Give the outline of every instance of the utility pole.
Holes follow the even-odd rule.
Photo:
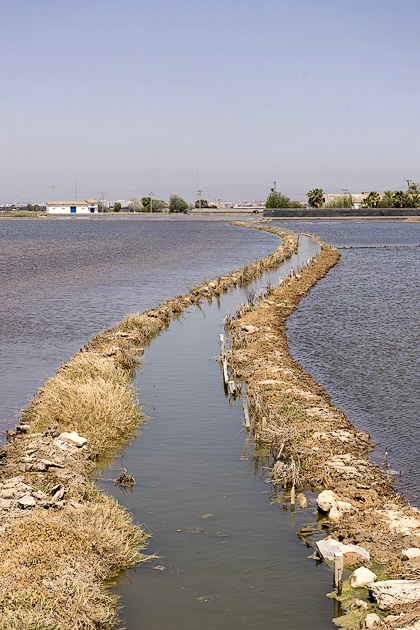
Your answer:
[[[105,191],[101,191],[99,194],[101,199],[101,205],[102,211],[103,213],[105,209],[104,208],[104,201]]]
[[[201,209],[202,193],[205,192],[201,189],[198,189],[197,194],[198,192],[199,198],[199,210],[201,213]]]
[[[276,181],[273,181],[272,185],[271,192],[276,192]]]
[[[77,180],[75,183],[75,187],[76,201],[78,200],[78,196],[77,185]]]
[[[149,193],[150,199],[150,213],[152,213],[152,202],[153,192],[151,192]]]

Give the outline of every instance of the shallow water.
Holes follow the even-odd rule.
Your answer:
[[[97,333],[118,323],[127,313],[143,311],[187,291],[189,285],[199,284],[205,279],[225,274],[273,251],[279,245],[279,238],[272,234],[232,226],[218,221],[159,220],[155,221],[127,218],[108,220],[101,217],[97,219],[0,220],[0,430],[15,426],[19,409],[24,407],[44,378],[53,374],[57,367]]]
[[[418,464],[418,455],[420,448],[420,365],[419,358],[420,336],[419,316],[420,304],[420,223],[388,222],[315,222],[286,225],[318,234],[327,243],[353,248],[341,250],[341,258],[337,266],[311,290],[288,320],[288,337],[291,353],[316,380],[324,385],[336,404],[345,412],[356,426],[370,433],[374,442],[379,444],[372,457],[383,464],[387,449],[389,466],[396,476],[397,486],[415,505],[420,505],[420,468]]]
[[[295,629],[332,629],[333,603],[324,596],[331,588],[331,573],[327,567],[307,558],[311,552],[297,538],[294,528],[314,518],[314,507],[292,513],[286,503],[274,501],[271,485],[265,482],[264,457],[256,457],[253,443],[242,428],[242,408],[239,402],[234,406],[229,406],[221,380],[221,369],[215,358],[219,353],[219,334],[224,331],[222,321],[227,311],[234,312],[238,303],[246,300],[248,294],[271,282],[278,284],[278,270],[245,289],[237,289],[210,304],[204,303],[200,309],[192,308],[157,339],[146,351],[146,364],[136,377],[145,413],[152,417],[139,438],[103,477],[115,478],[123,466],[138,480],[132,492],[124,493],[111,482],[102,482],[102,486],[116,496],[154,534],[147,550],[160,556],[156,561],[125,574],[116,590],[122,596],[124,623],[129,630],[137,628],[140,616],[142,627],[152,630],[168,627],[178,629],[213,628],[231,630],[271,629],[275,625]],[[311,242],[312,250],[300,254],[304,260],[318,248]]]

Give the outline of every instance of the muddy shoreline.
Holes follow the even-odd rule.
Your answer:
[[[8,443],[0,452],[0,565],[3,579],[0,588],[0,628],[91,629],[115,627],[118,620],[117,602],[105,587],[120,571],[142,561],[147,536],[118,503],[96,488],[94,481],[98,463],[124,449],[144,419],[131,380],[146,345],[188,307],[206,299],[211,300],[232,287],[245,284],[265,271],[277,267],[297,250],[297,237],[273,229],[267,230],[283,236],[283,243],[275,252],[227,276],[220,277],[142,314],[131,315],[114,328],[98,335],[67,362],[43,385],[22,415],[16,430],[7,432]]]
[[[392,477],[368,460],[368,454],[373,448],[368,435],[356,429],[340,409],[335,407],[325,389],[313,380],[289,354],[287,339],[287,318],[302,298],[339,261],[338,251],[321,243],[322,251],[308,266],[273,290],[253,310],[247,309],[228,323],[227,330],[231,338],[231,351],[227,359],[234,376],[245,380],[253,418],[252,430],[257,440],[270,445],[273,453],[272,482],[289,497],[297,492],[304,506],[306,502],[305,490],[317,492],[330,491],[327,502],[318,500],[318,509],[321,518],[303,533],[306,543],[314,546],[320,531],[343,544],[356,544],[368,551],[373,562],[383,566],[377,571],[378,579],[406,580],[415,588],[420,574],[420,561],[417,552],[406,554],[405,550],[420,549],[420,511],[412,507],[394,490]],[[363,589],[364,602],[358,606],[361,594],[360,589],[352,591],[348,582],[342,597],[349,614],[336,621],[344,628],[372,627],[403,628],[420,628],[420,606],[415,599],[406,604],[403,597],[396,597],[376,619],[378,605],[370,602],[367,589]],[[368,562],[352,557],[347,564],[353,568]],[[316,534],[312,541],[310,533]],[[384,620],[388,611],[392,613]]]

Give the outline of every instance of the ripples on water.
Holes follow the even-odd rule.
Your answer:
[[[273,251],[280,244],[277,236],[263,232],[232,227],[226,223],[211,221],[170,221],[162,219],[155,221],[128,219],[109,220],[101,218],[90,220],[0,220],[0,383],[2,394],[0,402],[0,428],[4,429],[16,422],[17,410],[23,407],[39,385],[42,378],[53,374],[59,364],[70,356],[95,334],[116,324],[128,313],[146,310],[169,298],[187,292],[187,287],[229,272]]]
[[[419,358],[420,336],[419,318],[420,292],[420,223],[388,222],[317,222],[303,224],[299,222],[290,227],[318,234],[327,243],[354,248],[342,250],[340,262],[311,291],[288,321],[288,338],[292,354],[316,380],[324,385],[334,401],[358,427],[370,433],[375,443],[380,443],[373,456],[376,461],[383,462],[386,447],[389,452],[389,466],[396,471],[398,485],[414,503],[420,504],[420,468],[418,464],[420,445],[420,373]],[[398,245],[391,248],[380,248],[384,245]]]

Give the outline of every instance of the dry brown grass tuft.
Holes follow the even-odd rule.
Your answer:
[[[75,431],[80,435],[87,438],[90,445],[101,453],[105,452],[133,431],[143,418],[135,391],[129,384],[129,374],[115,365],[112,360],[93,353],[80,353],[59,369],[56,375],[47,381],[33,401],[25,417],[31,424],[31,433],[44,432],[47,427],[56,422],[59,431]]]
[[[116,618],[115,599],[98,586],[99,581],[106,582],[122,569],[134,565],[141,558],[139,550],[144,547],[146,537],[132,522],[127,513],[110,498],[98,494],[97,503],[75,509],[69,506],[58,512],[35,511],[9,528],[0,545],[0,561],[2,569],[2,580],[0,586],[0,629],[57,629],[66,630],[80,628],[86,630],[111,627]]]

